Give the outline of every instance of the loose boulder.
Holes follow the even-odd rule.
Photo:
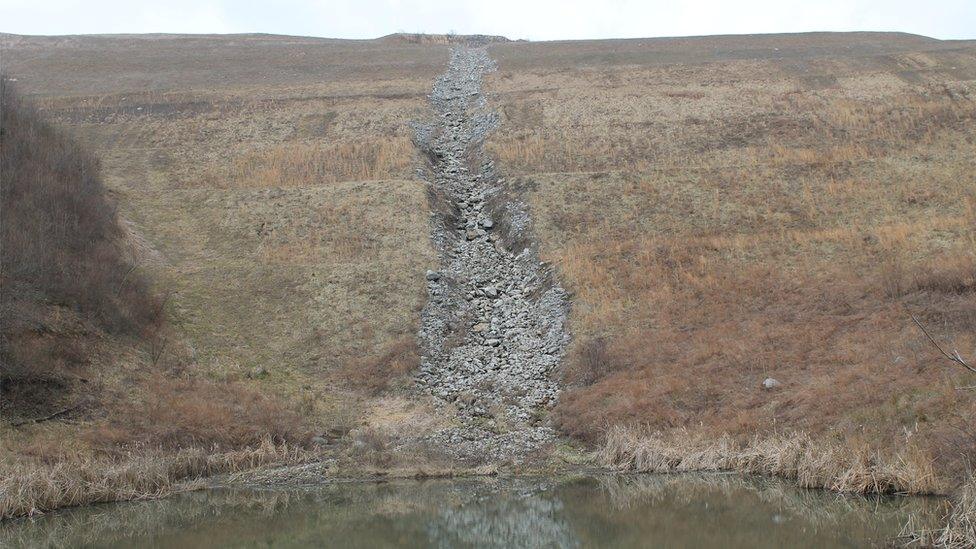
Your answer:
[[[780,381],[770,377],[765,379],[762,383],[762,388],[766,390],[770,390],[778,388],[782,385]]]

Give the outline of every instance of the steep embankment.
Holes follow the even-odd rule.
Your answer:
[[[433,213],[432,238],[440,255],[441,269],[427,273],[429,300],[423,312],[420,336],[424,356],[416,382],[436,397],[439,408],[450,409],[457,419],[453,425],[429,435],[431,441],[447,443],[458,458],[515,459],[541,447],[555,436],[545,419],[546,411],[554,405],[560,389],[552,375],[562,357],[569,338],[565,326],[568,306],[566,293],[555,280],[549,268],[541,262],[529,236],[530,220],[524,203],[509,195],[482,148],[485,137],[496,126],[496,115],[487,109],[481,91],[482,75],[494,66],[483,48],[460,47],[453,52],[448,70],[436,82],[430,100],[437,117],[429,124],[417,126],[417,143],[430,163],[425,174]]]
[[[143,268],[147,258],[157,261],[155,252],[117,211],[116,196],[102,183],[99,158],[12,90],[6,77],[0,77],[0,203],[3,207],[0,222],[0,520],[87,503],[162,496],[184,480],[264,463],[306,458],[304,453],[277,443],[307,444],[310,435],[304,419],[267,392],[257,392],[229,380],[215,381],[201,375],[163,315],[167,300],[151,289],[156,283]]]
[[[17,94],[5,76],[0,76],[0,168],[3,179],[0,196],[3,212],[0,233],[0,417],[18,424],[62,415],[88,404],[94,391],[92,365],[101,362],[99,350],[114,341],[126,348],[144,341],[154,341],[159,325],[160,304],[149,289],[147,280],[136,270],[125,241],[126,233],[116,214],[116,206],[99,178],[99,160],[45,120],[35,108]]]

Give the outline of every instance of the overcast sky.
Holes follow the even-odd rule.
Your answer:
[[[944,39],[976,37],[976,0],[743,0],[733,1],[711,0],[686,1],[672,0],[478,0],[425,1],[417,0],[283,0],[279,1],[227,0],[0,0],[0,32],[23,34],[134,33],[160,32],[177,33],[232,33],[255,32],[343,38],[371,38],[399,31],[438,33],[449,32],[495,34],[537,40],[791,32],[822,30],[837,31],[863,30],[911,32]]]

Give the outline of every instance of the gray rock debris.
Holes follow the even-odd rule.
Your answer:
[[[775,389],[781,387],[782,383],[775,379],[770,377],[765,379],[762,384],[762,387],[767,390]]]
[[[447,72],[438,78],[428,99],[436,115],[429,124],[415,124],[415,141],[430,163],[421,173],[432,194],[432,240],[439,253],[441,264],[437,277],[427,276],[428,296],[418,336],[423,352],[417,385],[434,397],[440,409],[454,414],[452,426],[427,435],[428,440],[459,458],[475,461],[517,460],[553,441],[555,433],[544,419],[561,391],[554,375],[570,338],[565,325],[569,308],[567,294],[540,260],[534,245],[513,251],[506,242],[530,242],[530,219],[524,204],[507,195],[490,159],[483,152],[482,143],[497,124],[497,115],[488,109],[481,91],[482,75],[494,67],[484,48],[460,47],[453,51]]]

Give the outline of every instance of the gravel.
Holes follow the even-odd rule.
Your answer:
[[[522,460],[526,455],[552,442],[556,434],[545,419],[561,392],[555,375],[569,341],[566,323],[569,305],[567,295],[547,266],[541,263],[531,237],[531,220],[524,204],[509,196],[482,147],[487,134],[497,126],[497,115],[488,109],[481,91],[482,75],[495,67],[483,47],[459,47],[453,51],[448,71],[437,79],[429,99],[436,115],[429,124],[415,124],[417,145],[431,162],[421,173],[428,185],[437,214],[432,219],[432,240],[439,252],[441,264],[436,276],[427,275],[428,301],[424,309],[419,337],[423,352],[421,367],[416,377],[417,385],[434,397],[442,412],[453,414],[452,426],[426,435],[429,441],[445,448],[457,458],[476,461]]]

